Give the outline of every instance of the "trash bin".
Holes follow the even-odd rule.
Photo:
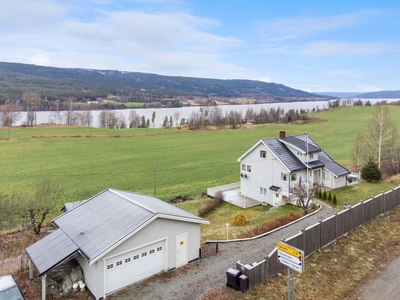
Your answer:
[[[248,276],[247,276],[243,274],[239,276],[239,280],[240,292],[241,290],[244,294],[248,289]]]
[[[229,287],[233,288],[236,290],[240,289],[239,288],[239,277],[241,274],[241,270],[236,268],[229,268],[226,272],[227,277],[227,281],[226,286]]]

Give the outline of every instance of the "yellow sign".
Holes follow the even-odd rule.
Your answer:
[[[284,252],[296,257],[301,258],[301,253],[295,249],[285,244],[278,242],[277,247],[277,249]]]

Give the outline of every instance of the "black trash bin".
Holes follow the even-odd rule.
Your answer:
[[[241,290],[244,294],[248,289],[248,276],[243,274],[239,276],[239,280],[240,292]]]
[[[236,268],[229,268],[226,272],[227,277],[227,281],[226,286],[229,287],[233,288],[238,291],[240,283],[239,282],[239,277],[241,274],[241,270]]]

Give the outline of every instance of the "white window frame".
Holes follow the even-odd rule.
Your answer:
[[[297,181],[297,173],[292,173],[290,177],[292,182],[295,181]]]
[[[281,173],[281,180],[285,182],[289,181],[288,180],[288,174],[286,173]]]
[[[267,152],[264,150],[260,150],[260,157],[262,158],[266,158],[267,156]]]

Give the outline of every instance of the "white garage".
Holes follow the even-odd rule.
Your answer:
[[[26,252],[39,274],[44,279],[47,272],[65,260],[75,257],[84,271],[86,287],[94,299],[105,299],[106,296],[134,283],[138,282],[164,271],[182,266],[191,261],[198,259],[200,244],[200,224],[209,224],[209,222],[192,214],[164,202],[154,197],[113,189],[108,189],[73,208],[51,221],[57,230],[27,248]]]
[[[105,260],[105,286],[106,294],[108,294],[118,290],[134,282],[140,281],[153,275],[161,272],[166,269],[166,241],[163,240],[131,251],[112,257]]]

